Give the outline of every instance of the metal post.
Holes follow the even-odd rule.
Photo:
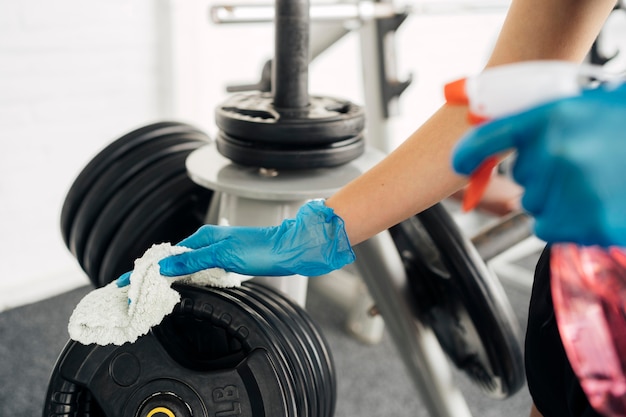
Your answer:
[[[275,15],[275,53],[273,69],[273,88],[274,106],[278,109],[304,109],[309,105],[308,86],[309,42],[309,0],[276,0]]]

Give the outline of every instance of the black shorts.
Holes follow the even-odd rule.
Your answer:
[[[529,309],[528,324],[525,346],[525,362],[528,385],[531,396],[538,410],[546,417],[601,417],[589,404],[585,395],[567,359],[559,334],[554,313],[550,288],[550,267],[549,262],[550,252],[547,247],[540,256],[536,269]]]

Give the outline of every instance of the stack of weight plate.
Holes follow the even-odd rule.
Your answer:
[[[169,242],[175,243],[193,232],[202,224],[213,192],[193,183],[187,176],[184,159],[194,150],[209,143],[209,137],[197,128],[181,122],[159,122],[139,128],[114,141],[94,157],[79,174],[68,192],[61,213],[61,229],[64,242],[96,287],[104,286],[125,272],[132,269],[134,260],[139,257],[154,243]]]
[[[181,295],[181,301],[164,321],[134,343],[115,346],[82,345],[70,340],[59,358],[52,373],[42,416],[107,417],[135,416],[140,417],[244,416],[265,417],[333,417],[336,400],[336,382],[334,365],[327,344],[318,328],[305,311],[275,290],[253,282],[246,282],[241,287],[226,289],[196,287],[184,284],[173,284]]]

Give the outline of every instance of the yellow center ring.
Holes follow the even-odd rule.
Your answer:
[[[158,413],[162,413],[164,414],[168,417],[176,417],[174,413],[169,409],[165,407],[156,407],[149,412],[146,417],[150,417],[160,414]]]

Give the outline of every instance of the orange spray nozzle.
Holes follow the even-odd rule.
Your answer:
[[[444,96],[447,103],[453,105],[465,105],[469,103],[469,100],[466,91],[466,80],[467,79],[463,78],[449,83],[444,86]]]

